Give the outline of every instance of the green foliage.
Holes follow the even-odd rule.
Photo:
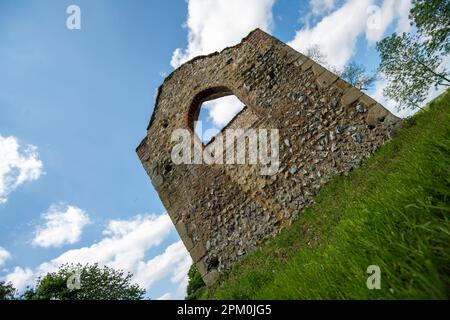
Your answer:
[[[433,86],[450,86],[450,77],[446,69],[440,69],[444,57],[449,54],[450,44],[450,13],[448,0],[416,0],[410,14],[411,19],[417,28],[416,34],[406,33],[399,35],[395,33],[377,43],[377,50],[379,51],[381,60],[379,69],[387,78],[388,84],[384,91],[385,95],[399,103],[399,109],[406,108],[417,109],[427,96],[429,89]]]
[[[375,155],[346,177],[337,177],[323,188],[315,201],[315,205],[303,212],[299,220],[259,250],[247,256],[226,275],[222,277],[214,289],[206,293],[206,298],[219,299],[448,299],[450,295],[450,200],[450,90],[411,119],[407,121],[391,142],[380,148]],[[366,271],[369,265],[378,265],[381,269],[381,290],[369,290],[366,285],[368,275]]]
[[[136,284],[131,284],[132,276],[130,273],[126,273],[105,266],[101,269],[98,264],[88,265],[79,265],[67,264],[61,266],[57,272],[50,273],[38,280],[35,288],[29,289],[24,293],[23,299],[28,300],[136,300],[143,299],[145,291]],[[75,285],[77,274],[79,275],[79,288]],[[68,281],[74,285],[68,287]]]
[[[381,57],[380,70],[388,79],[389,83],[385,89],[384,94],[399,103],[401,108],[407,107],[416,108],[425,100],[431,85],[444,85],[450,82],[446,77],[446,73],[436,71],[442,62],[441,54],[435,53],[430,53],[425,45],[415,40],[411,35],[404,33],[400,36],[395,33],[376,44]]]
[[[0,283],[0,300],[14,300],[15,298],[16,289],[15,289],[11,283],[6,283],[3,281],[1,282]]]
[[[206,287],[201,276],[196,267],[194,263],[190,268],[188,274],[189,281],[187,289],[187,293],[186,300],[197,300],[201,295],[205,289]]]
[[[418,34],[425,39],[425,45],[433,51],[437,51],[450,52],[450,41],[448,41],[450,33],[450,2],[447,0],[413,0],[413,7],[410,13],[410,18],[415,24],[418,30]]]

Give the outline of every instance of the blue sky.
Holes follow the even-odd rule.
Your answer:
[[[85,0],[0,0],[0,279],[12,281],[21,289],[41,273],[57,267],[58,263],[70,261],[99,262],[132,271],[152,298],[183,298],[186,281],[185,275],[190,261],[134,151],[143,137],[153,108],[156,90],[165,76],[186,59],[234,44],[256,27],[260,27],[299,50],[315,44],[320,46],[331,64],[340,66],[353,59],[373,71],[379,62],[373,41],[395,30],[405,29],[410,1],[332,0],[248,0],[188,0],[155,1]],[[81,30],[66,29],[66,7],[76,3],[81,9]],[[383,20],[374,31],[367,30],[366,23],[370,5],[378,5]],[[369,93],[392,109],[392,102],[384,101],[380,93],[383,86],[382,81]],[[210,127],[221,121],[220,116],[204,114],[204,119]],[[338,35],[325,31],[331,25],[339,29]]]

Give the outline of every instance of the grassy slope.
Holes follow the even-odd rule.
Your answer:
[[[314,206],[304,212],[299,220],[258,251],[246,257],[221,279],[221,284],[212,290],[203,290],[200,294],[200,298],[219,299],[327,299],[420,298],[445,299],[449,297],[450,275],[449,222],[450,174],[450,90],[429,105],[426,112],[421,112],[406,122],[405,126],[393,140],[384,146],[369,160],[346,177],[338,177],[321,190]],[[381,290],[368,290],[366,284],[368,275],[365,271],[369,265],[378,265],[381,269]]]

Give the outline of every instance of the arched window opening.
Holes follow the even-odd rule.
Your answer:
[[[204,102],[200,107],[199,115],[197,120],[195,123],[194,131],[202,142],[206,145],[235,119],[240,112],[244,110],[245,106],[243,102],[238,99],[235,95],[229,95]]]

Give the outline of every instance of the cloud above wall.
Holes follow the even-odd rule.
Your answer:
[[[49,209],[49,210],[40,216],[46,221],[44,224],[37,227],[35,233],[33,241],[32,240],[33,245],[46,248],[51,247],[59,247],[66,244],[73,244],[79,241],[84,227],[88,225],[90,221],[88,214],[80,208],[73,206],[61,204],[54,204]]]
[[[313,26],[306,25],[301,29],[297,31],[293,40],[288,43],[295,49],[302,52],[306,52],[309,47],[318,46],[330,65],[339,68],[341,68],[347,64],[355,52],[358,37],[365,34],[369,44],[373,44],[384,36],[388,28],[394,21],[398,21],[398,25],[397,29],[400,31],[407,31],[409,24],[408,15],[411,4],[411,0],[385,0],[380,6],[376,6],[374,0],[348,0],[342,5],[321,19]],[[313,8],[320,5],[323,1],[311,1]],[[335,7],[335,2],[330,1],[330,6]],[[328,6],[322,4],[323,9]]]
[[[237,43],[252,30],[258,27],[266,31],[270,31],[272,24],[272,7],[275,0],[217,0],[213,1],[207,0],[188,0],[188,15],[186,25],[188,32],[188,44],[186,49],[179,48],[174,51],[171,62],[171,65],[175,68],[196,56],[208,54],[220,50]]]
[[[12,136],[6,137],[0,135],[0,204],[7,202],[9,194],[21,185],[29,181],[37,180],[43,173],[43,165],[39,157],[36,146],[30,145],[21,145],[18,139]]]
[[[343,67],[349,60],[355,51],[357,37],[364,32],[368,18],[367,8],[372,4],[372,0],[348,0],[345,4],[322,19],[314,26],[310,28],[306,27],[297,31],[294,39],[288,44],[300,52],[306,52],[309,47],[318,46],[326,58],[329,64],[339,68]]]

